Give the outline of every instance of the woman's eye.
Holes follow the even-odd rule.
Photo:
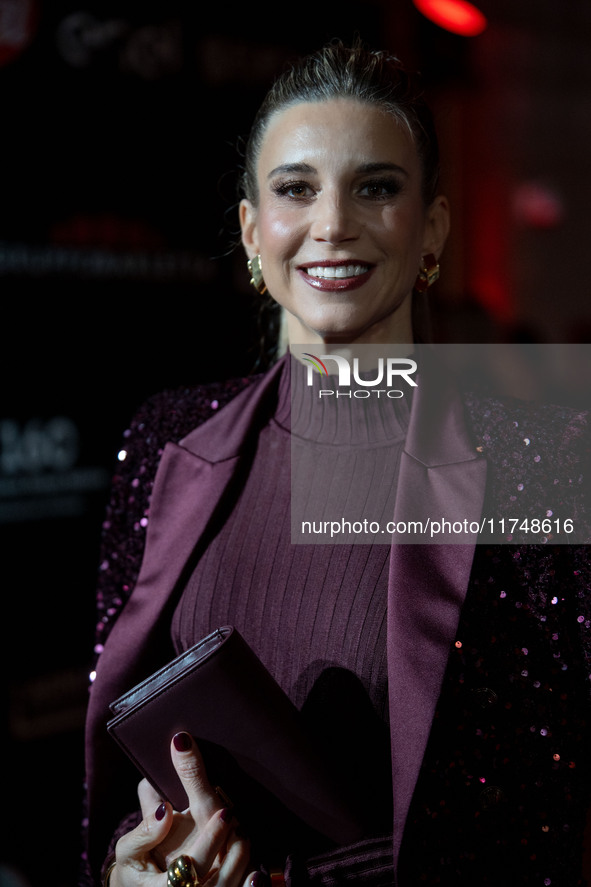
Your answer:
[[[305,182],[286,182],[284,183],[280,183],[273,188],[274,192],[279,196],[283,196],[294,199],[304,199],[313,196],[313,190],[309,184]]]
[[[398,181],[392,180],[381,180],[365,183],[360,190],[361,195],[374,199],[384,199],[396,195],[401,189]]]

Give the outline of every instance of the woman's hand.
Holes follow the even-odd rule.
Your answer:
[[[143,818],[139,826],[118,841],[116,849],[116,864],[110,877],[110,887],[166,887],[166,877],[163,873],[178,856],[186,854],[193,860],[200,884],[210,887],[244,887],[262,882],[260,873],[252,872],[247,875],[250,865],[250,850],[248,841],[236,832],[236,823],[229,808],[223,806],[220,798],[208,781],[202,758],[196,745],[188,733],[180,733],[175,736],[171,745],[172,760],[189,799],[189,807],[182,813],[174,812],[169,803],[164,803],[145,779],[141,782],[138,791]]]

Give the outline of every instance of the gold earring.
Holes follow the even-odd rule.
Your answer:
[[[260,253],[247,262],[247,266],[250,274],[251,274],[250,284],[254,286],[257,291],[262,295],[267,291],[267,288],[263,276]]]
[[[422,257],[422,264],[417,277],[414,288],[421,293],[426,292],[429,287],[439,278],[440,272],[440,267],[434,255],[428,254]]]

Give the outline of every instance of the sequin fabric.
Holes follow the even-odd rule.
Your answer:
[[[501,538],[512,543],[551,543],[556,540],[552,533],[531,533],[532,522],[546,519],[551,531],[557,526],[564,527],[564,520],[572,520],[577,539],[591,540],[590,519],[588,510],[589,468],[590,461],[589,418],[586,413],[550,405],[528,403],[510,399],[479,398],[466,393],[465,400],[468,417],[476,438],[477,449],[488,459],[488,500],[484,512],[505,519],[506,531]],[[515,518],[518,522],[514,534],[510,532],[511,521],[515,526]],[[518,528],[523,522],[528,530]]]
[[[399,887],[430,884],[470,887],[495,884],[570,887],[586,883],[581,874],[583,833],[591,792],[589,715],[591,682],[591,567],[586,546],[554,545],[552,538],[525,545],[530,539],[520,538],[507,545],[477,545],[468,592],[407,823],[400,862]],[[473,431],[475,445],[490,463],[487,507],[493,515],[540,516],[539,508],[584,522],[590,520],[583,494],[584,471],[590,457],[586,414],[550,407],[534,407],[465,396],[467,420]],[[150,506],[150,494],[160,453],[167,440],[178,440],[206,419],[253,380],[242,380],[163,394],[145,404],[126,433],[104,527],[98,597],[97,656],[139,573]],[[294,883],[328,884],[331,876],[323,867],[299,867]]]
[[[166,442],[179,440],[213,415],[257,377],[249,377],[192,389],[186,388],[160,393],[143,404],[124,433],[121,447],[117,455],[117,467],[112,480],[111,494],[102,528],[101,548],[97,594],[97,615],[95,657],[99,656],[113,623],[132,590],[139,574],[149,519],[151,493],[159,460]]]
[[[582,549],[498,546],[479,546],[476,552],[468,601],[462,614],[407,827],[401,871],[408,873],[402,884],[532,884],[581,885],[582,835],[590,796],[589,747],[589,618],[587,553]],[[439,861],[417,874],[413,856],[427,848]]]

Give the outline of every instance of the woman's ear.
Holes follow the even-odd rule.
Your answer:
[[[423,254],[432,253],[439,260],[449,233],[450,227],[450,213],[449,202],[445,196],[438,195],[427,210],[426,216],[425,235],[423,245]]]
[[[247,199],[241,199],[239,207],[239,219],[240,221],[242,242],[248,257],[252,258],[260,252],[259,247],[256,220],[257,215],[254,205]]]

